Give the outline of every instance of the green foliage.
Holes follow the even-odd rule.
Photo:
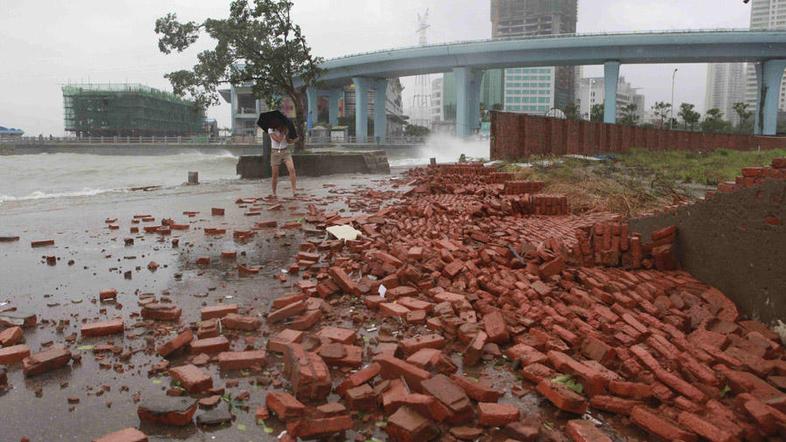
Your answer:
[[[701,124],[701,128],[703,132],[715,133],[728,132],[731,130],[731,123],[723,119],[723,113],[717,108],[713,108],[706,111],[705,117]]]
[[[604,118],[604,104],[595,104],[591,106],[590,115],[590,121],[602,122]]]
[[[694,130],[695,125],[699,122],[701,114],[694,110],[695,106],[692,104],[686,103],[682,103],[680,106],[679,117],[683,120],[685,129]]]
[[[190,70],[180,70],[166,74],[176,94],[190,97],[203,108],[219,103],[218,87],[225,84],[250,84],[255,96],[265,99],[272,108],[280,102],[281,95],[285,95],[292,99],[296,113],[296,126],[300,135],[297,142],[297,148],[302,150],[305,130],[305,88],[315,84],[321,72],[319,65],[322,58],[313,56],[300,27],[292,22],[290,14],[293,3],[288,0],[236,0],[231,3],[229,17],[222,19],[209,18],[201,22],[178,22],[176,14],[170,13],[156,20],[155,31],[159,36],[158,47],[162,53],[182,52],[198,41],[201,34],[206,34],[215,44],[214,48],[200,52],[197,57],[197,64]],[[301,78],[302,84],[296,86],[294,78]]]
[[[617,156],[618,161],[624,166],[638,171],[643,174],[658,176],[665,180],[680,183],[695,183],[714,186],[723,181],[733,180],[740,172],[743,167],[754,166],[766,166],[775,158],[786,156],[786,149],[781,149],[761,151],[743,151],[720,149],[711,152],[669,151],[650,151],[642,149],[636,149]]]
[[[565,115],[567,119],[574,120],[578,120],[580,116],[580,111],[579,106],[575,103],[567,103],[562,110]]]
[[[653,113],[658,120],[658,128],[664,128],[664,122],[668,119],[671,114],[671,109],[672,107],[670,103],[662,102],[658,101],[652,107]]]
[[[631,126],[635,126],[638,122],[640,117],[637,113],[637,105],[634,103],[629,103],[622,107],[621,110],[623,116],[620,120],[620,124]]]
[[[563,374],[564,375],[559,375],[552,379],[552,382],[561,384],[578,394],[583,394],[583,385],[580,383],[575,381],[571,375],[567,375]]]
[[[739,119],[738,128],[737,126],[738,132],[743,133],[752,132],[753,127],[751,122],[748,122],[753,115],[753,113],[750,109],[750,104],[742,102],[738,102],[733,104],[733,108]]]
[[[412,136],[423,137],[428,136],[431,132],[429,128],[422,126],[409,124],[404,127],[404,136]]]

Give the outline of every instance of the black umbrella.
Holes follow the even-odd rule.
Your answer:
[[[267,131],[271,128],[276,128],[284,125],[288,131],[288,136],[291,140],[297,137],[297,133],[294,125],[291,120],[284,115],[281,111],[277,110],[261,113],[257,122],[257,125],[264,130]]]

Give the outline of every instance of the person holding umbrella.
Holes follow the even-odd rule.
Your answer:
[[[257,124],[261,128],[267,131],[271,139],[271,163],[272,197],[277,198],[277,187],[280,164],[283,162],[286,165],[289,176],[292,189],[292,196],[296,197],[296,173],[292,156],[289,150],[289,142],[297,140],[296,131],[293,124],[284,114],[277,110],[260,114]]]

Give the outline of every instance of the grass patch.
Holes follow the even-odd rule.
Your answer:
[[[683,151],[651,151],[636,149],[626,153],[610,155],[605,161],[590,161],[552,156],[533,157],[528,160],[534,166],[523,168],[510,164],[503,167],[504,171],[514,172],[518,179],[545,181],[544,193],[566,194],[573,213],[584,213],[598,211],[607,211],[631,217],[662,208],[669,205],[696,199],[703,194],[702,186],[714,187],[717,183],[734,179],[744,167],[769,165],[773,158],[786,157],[786,150],[750,151],[738,151],[722,149],[707,153]]]
[[[714,186],[721,182],[733,180],[739,175],[742,167],[767,166],[771,163],[772,159],[786,156],[786,150],[782,149],[759,151],[742,151],[721,149],[710,152],[672,151],[650,151],[639,149],[635,149],[627,153],[615,155],[615,159],[626,167],[639,170],[641,174],[658,175],[667,180],[685,183],[693,183]]]

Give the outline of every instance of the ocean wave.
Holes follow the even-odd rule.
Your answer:
[[[97,189],[85,188],[79,191],[49,193],[40,191],[35,191],[25,196],[18,197],[9,195],[4,195],[0,194],[0,203],[7,202],[33,200],[56,198],[60,198],[86,196],[93,196],[105,193],[123,191],[128,191],[124,189]]]

